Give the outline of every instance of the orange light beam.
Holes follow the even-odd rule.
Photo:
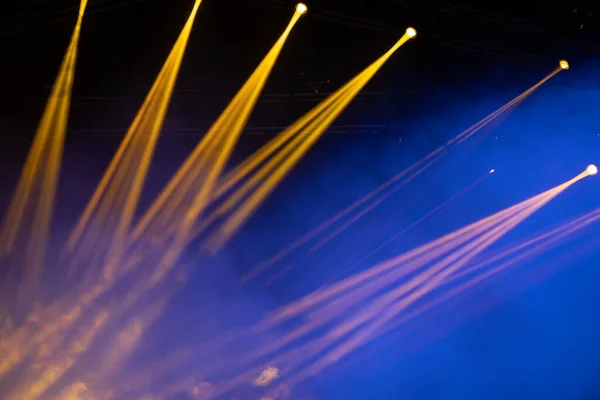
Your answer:
[[[55,199],[56,186],[60,172],[61,161],[70,105],[71,94],[82,22],[88,0],[81,0],[76,25],[36,133],[0,232],[0,257],[12,253],[20,232],[24,232],[24,219],[29,207],[33,206],[33,217],[27,239],[24,264],[28,281],[32,285],[29,289],[35,292],[35,287],[40,283]]]
[[[252,110],[289,35],[302,14],[297,9],[287,27],[263,60],[210,129],[208,133],[196,147],[135,227],[132,235],[134,240],[139,239],[144,232],[153,228],[158,223],[164,223],[166,217],[170,217],[169,224],[186,226],[194,222],[203,211],[226,162],[228,161],[231,151],[248,119]],[[186,204],[182,202],[187,196],[191,196],[193,200]],[[175,217],[171,214],[181,208],[180,216]],[[179,233],[178,236],[187,236],[188,234]],[[199,186],[197,191],[191,190]],[[183,232],[190,228],[182,228]],[[178,224],[173,224],[174,219]]]
[[[280,162],[286,159],[284,155],[292,156],[293,149],[303,142],[310,135],[310,131],[318,129],[321,131],[327,120],[333,120],[331,112],[342,112],[343,104],[347,104],[356,93],[376,71],[390,55],[408,39],[404,35],[390,51],[353,79],[297,121],[238,167],[231,172],[236,176],[228,175],[220,181],[215,188],[217,198],[223,194],[234,184],[238,182],[250,173],[253,168],[266,160],[267,156],[289,141],[288,145],[282,150],[262,168],[253,175],[246,183],[227,199],[226,203],[218,208],[213,214],[207,216],[200,225],[193,228],[190,233],[191,237],[195,236],[211,224],[221,215],[225,214],[240,204],[244,197],[248,195],[265,177],[272,173]],[[243,222],[243,218],[237,218],[241,221],[233,221],[233,224],[229,224],[227,230],[232,231],[232,225]],[[214,193],[211,201],[216,200]],[[255,208],[257,203],[253,203]],[[237,229],[234,225],[233,230]]]
[[[213,237],[209,246],[212,246],[214,251],[222,247],[225,243],[254,212],[294,166],[299,162],[302,157],[318,139],[322,134],[347,106],[358,93],[369,81],[393,54],[398,49],[412,37],[408,33],[410,29],[400,38],[392,48],[358,75],[360,77],[355,86],[348,88],[348,93],[340,99],[339,103],[331,104],[332,110],[318,117],[302,130],[284,149],[280,150],[280,154],[285,153],[290,155],[276,168],[276,161],[271,160],[254,174],[265,175],[267,170],[269,174],[247,199],[221,226],[219,230]]]
[[[27,371],[28,378],[24,385],[18,386],[14,393],[8,394],[8,398],[33,400],[37,400],[42,396],[74,366],[77,361],[88,348],[108,320],[109,312],[103,309],[84,330],[78,334],[77,339],[68,344],[66,351],[54,357],[44,364],[38,365],[36,363],[30,367]]]
[[[105,272],[108,276],[112,275],[127,243],[124,236],[128,235],[132,220],[154,151],[164,120],[196,15],[202,0],[196,0],[190,13],[189,17],[165,63],[115,155],[100,182],[72,234],[68,242],[67,248],[72,251],[82,241],[86,228],[90,233],[92,242],[101,231],[102,227],[106,228],[106,220],[116,225],[110,229],[113,233],[110,244]],[[115,216],[115,210],[119,217],[109,219],[108,216]]]

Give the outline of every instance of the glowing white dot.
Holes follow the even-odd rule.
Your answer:
[[[296,10],[301,14],[305,14],[307,11],[307,6],[303,3],[298,3],[296,6]]]
[[[597,174],[598,173],[598,169],[594,164],[590,165],[586,168],[586,172],[590,175],[592,176]]]

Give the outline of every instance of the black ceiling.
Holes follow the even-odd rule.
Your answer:
[[[537,74],[547,72],[559,58],[568,58],[573,64],[596,54],[598,29],[593,2],[523,0],[518,2],[457,0],[446,1],[392,0],[320,0],[308,3],[309,12],[294,31],[267,86],[262,102],[271,106],[300,97],[302,105],[308,106],[352,76],[395,41],[407,26],[415,26],[419,33],[418,40],[405,50],[407,57],[395,57],[367,89],[367,99],[377,99],[391,92],[421,94],[437,82],[448,82],[486,73],[493,64],[535,69]],[[90,0],[83,31],[74,92],[74,107],[83,115],[86,109],[118,108],[124,125],[135,109],[165,57],[188,13],[193,0]],[[184,109],[191,99],[204,102],[207,115],[218,111],[262,57],[291,15],[295,2],[284,0],[204,0],[181,72],[175,101]],[[1,118],[32,126],[54,77],[75,19],[79,0],[13,0],[0,16],[0,84],[3,90]],[[96,122],[79,123],[80,128],[101,128]],[[277,127],[281,122],[273,121],[268,124],[257,122],[258,126]]]

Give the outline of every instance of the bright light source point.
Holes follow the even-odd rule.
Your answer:
[[[410,38],[414,38],[417,34],[416,30],[414,28],[410,27],[406,29],[406,35]]]
[[[304,14],[306,13],[308,8],[307,7],[304,3],[298,3],[296,6],[296,11],[300,13],[300,14]]]
[[[590,165],[586,168],[586,172],[591,176],[596,175],[598,173],[598,169],[594,164]]]
[[[569,68],[569,63],[565,60],[560,60],[559,63],[560,68],[564,70],[568,70]]]
[[[488,172],[491,174],[495,172],[495,169],[492,169]]]

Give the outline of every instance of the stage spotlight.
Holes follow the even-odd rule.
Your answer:
[[[586,169],[586,172],[591,176],[596,175],[598,173],[598,169],[597,166],[593,165],[589,165]]]
[[[296,6],[296,10],[301,14],[305,14],[307,11],[307,6],[303,3],[298,3]]]
[[[416,37],[417,33],[415,29],[411,27],[410,27],[406,29],[406,34],[409,38],[413,38]]]
[[[568,70],[569,68],[569,63],[565,60],[560,60],[559,63],[560,68],[564,70]]]

